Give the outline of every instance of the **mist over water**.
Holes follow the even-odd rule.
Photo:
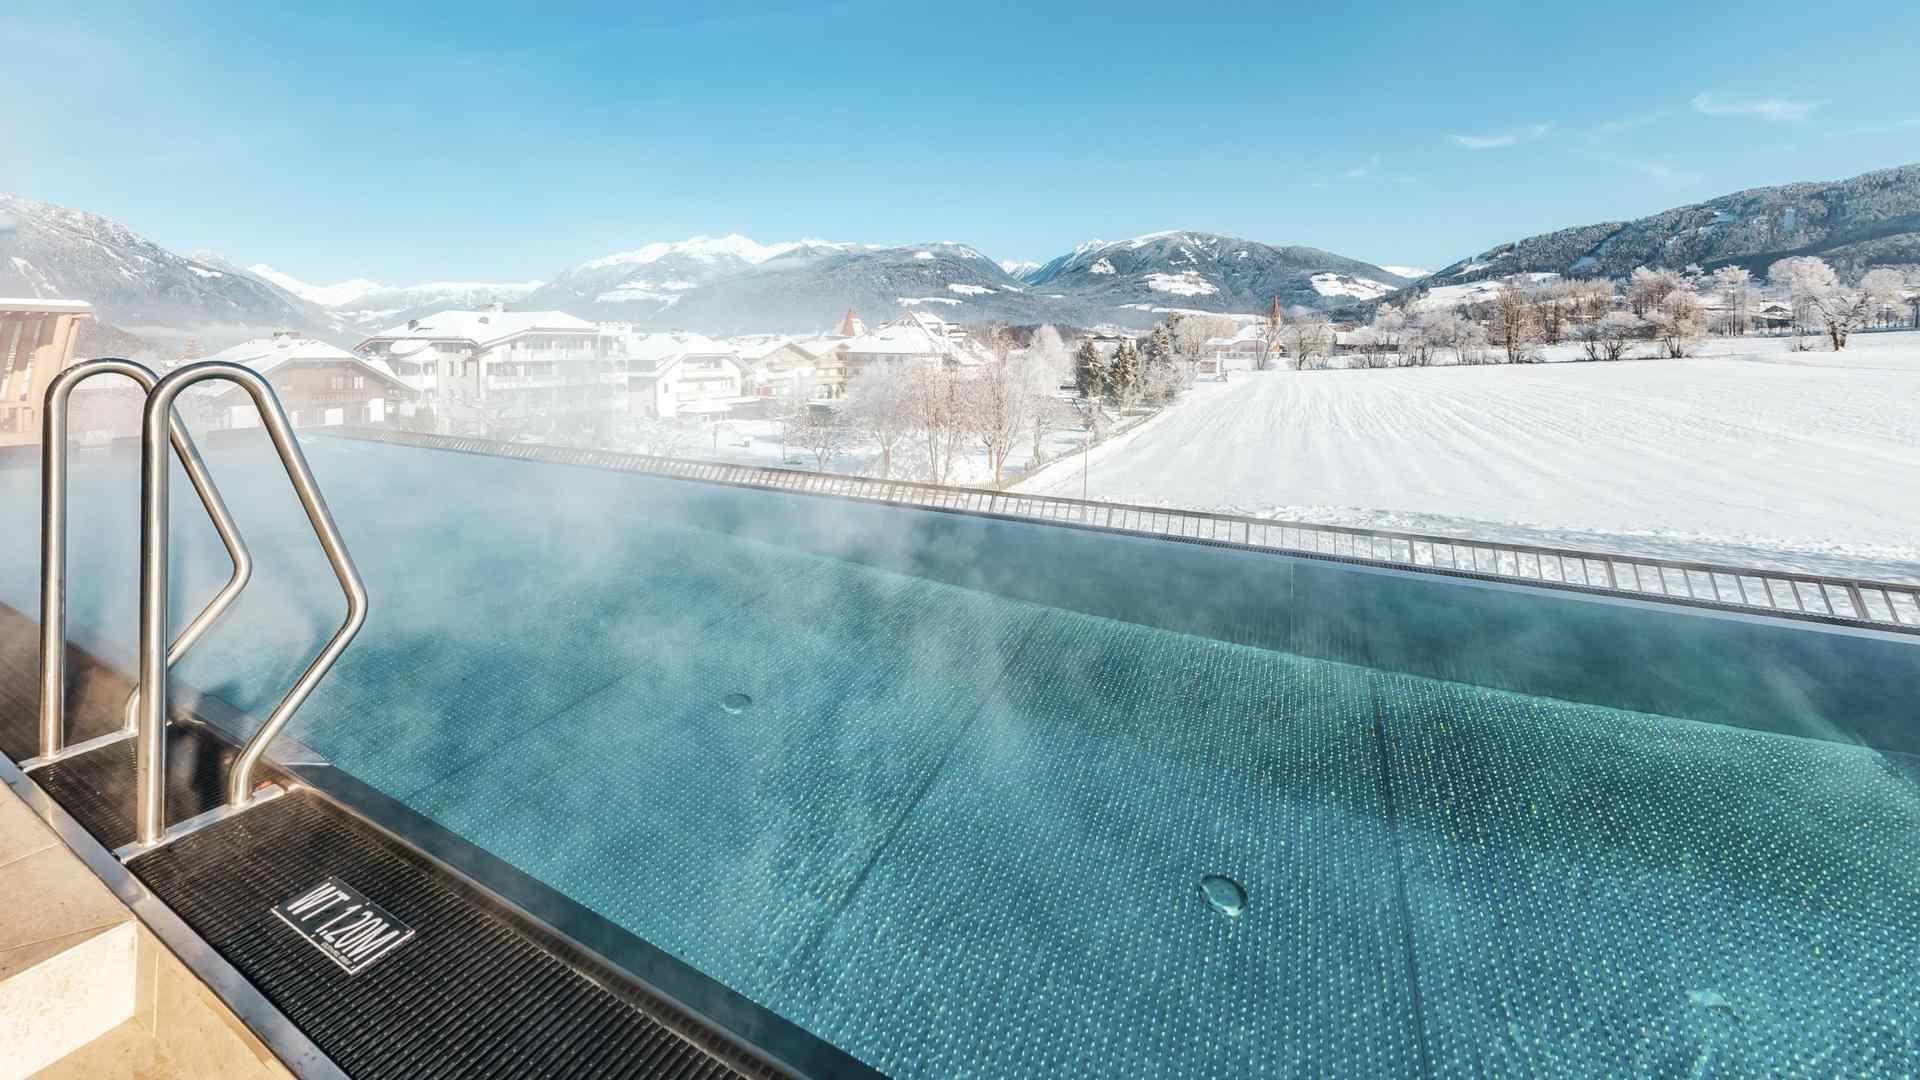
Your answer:
[[[1911,912],[1920,887],[1908,853],[1920,814],[1913,778],[1890,767],[1885,682],[1842,695],[1827,663],[1857,635],[1808,627],[1748,638],[1741,619],[1536,594],[1278,556],[315,436],[304,443],[373,597],[369,625],[296,720],[292,733],[347,770],[739,991],[898,1076],[1028,1075],[1079,1060],[1134,1075],[1451,1072],[1488,1059],[1512,1071],[1680,1068],[1705,1056],[1733,1072],[1761,1071],[1781,1054],[1820,1053],[1862,1072],[1889,1071],[1902,1052],[1874,1036],[1913,1012]],[[179,679],[261,716],[338,622],[343,605],[270,453],[244,445],[208,455],[260,565],[243,602],[179,669]],[[131,657],[135,461],[86,453],[75,471],[73,635],[124,666]],[[181,622],[226,578],[221,548],[180,482],[174,616]],[[31,558],[0,565],[0,598],[31,611]],[[9,497],[31,499],[37,474],[0,471]],[[1657,702],[1692,720],[1606,706]]]

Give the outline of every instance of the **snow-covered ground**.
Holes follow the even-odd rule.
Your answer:
[[[701,460],[815,470],[821,466],[816,456],[806,448],[783,438],[783,424],[776,419],[727,419],[712,422],[688,421],[676,442],[634,444],[626,450]],[[871,441],[850,434],[844,446],[831,457],[823,471],[851,475],[880,476],[879,455]],[[954,486],[993,487],[992,472],[985,451],[976,440],[969,439],[960,447],[946,482]],[[1044,458],[1054,468],[1067,468],[1079,461],[1085,442],[1084,428],[1070,420],[1065,427],[1050,430],[1041,442]],[[927,481],[927,452],[920,438],[909,436],[895,449],[890,476],[895,479]],[[1031,435],[1023,433],[1010,452],[1002,482],[1017,480],[1035,464]],[[1110,415],[1110,430],[1117,439],[1151,416],[1142,414]]]
[[[1255,515],[1893,579],[1920,580],[1920,332],[1857,334],[1845,352],[1792,352],[1787,338],[1710,339],[1693,359],[1383,370],[1236,373],[1230,383],[1203,383],[1151,422],[1091,454],[1087,488],[1094,499],[1209,509]],[[1064,461],[1018,486],[1023,490],[1078,497],[1082,470]]]

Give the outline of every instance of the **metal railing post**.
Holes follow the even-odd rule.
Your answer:
[[[236,810],[253,799],[252,774],[270,741],[281,731],[365,623],[368,595],[269,382],[257,372],[235,363],[205,362],[183,366],[159,380],[145,406],[142,430],[141,600],[138,674],[141,688],[136,741],[136,804],[134,849],[160,844],[165,835],[166,722],[168,670],[163,646],[167,621],[169,562],[169,475],[165,453],[160,448],[177,396],[194,383],[222,378],[238,385],[254,400],[262,422],[348,601],[344,622],[235,757],[228,774],[227,805]]]
[[[78,384],[97,375],[116,374],[130,378],[149,395],[157,383],[154,374],[141,364],[118,358],[100,358],[73,365],[56,374],[46,393],[42,430],[41,631],[40,660],[39,756],[25,764],[30,769],[65,756],[67,545],[69,397]],[[207,472],[205,465],[180,418],[168,415],[168,439],[220,537],[234,568],[229,580],[179,635],[169,652],[167,663],[176,663],[230,607],[250,580],[253,563],[237,526]],[[133,734],[139,692],[137,684],[126,704],[122,729],[111,740]]]

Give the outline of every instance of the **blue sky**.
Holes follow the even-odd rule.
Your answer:
[[[1908,2],[1855,0],[1820,16],[1797,4],[1431,4],[835,3],[829,6],[705,4],[402,4],[26,3],[0,15],[0,55],[9,59],[0,101],[0,189],[105,213],[175,250],[210,249],[242,262],[265,261],[309,280],[535,279],[604,253],[698,233],[742,232],[766,243],[805,236],[876,243],[958,239],[999,258],[1045,259],[1083,240],[1183,227],[1320,247],[1376,262],[1439,265],[1504,240],[1564,226],[1632,216],[1758,184],[1839,177],[1920,159],[1920,29]]]

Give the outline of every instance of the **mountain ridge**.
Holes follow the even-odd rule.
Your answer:
[[[1504,243],[1451,264],[1419,280],[1423,287],[1458,285],[1518,273],[1552,273],[1570,277],[1624,277],[1639,265],[1680,269],[1695,263],[1708,270],[1738,264],[1761,276],[1773,260],[1796,255],[1818,255],[1848,274],[1871,267],[1920,265],[1920,163],[1873,171],[1840,180],[1803,182],[1750,188],[1626,221],[1606,221],[1547,232]]]

